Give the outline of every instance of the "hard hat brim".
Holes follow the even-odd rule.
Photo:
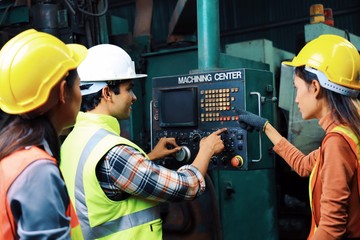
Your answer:
[[[70,49],[73,54],[73,59],[75,64],[74,69],[78,67],[78,66],[85,58],[87,54],[87,50],[88,51],[86,47],[82,45],[78,44],[66,44],[66,46]]]
[[[289,66],[296,67],[303,66],[306,64],[297,60],[297,57],[294,57],[292,61],[283,61],[282,63]]]
[[[132,76],[128,76],[123,78],[116,77],[118,78],[108,78],[96,79],[98,78],[90,79],[80,79],[82,83],[83,82],[96,82],[113,81],[121,81],[133,79],[142,79],[147,77],[149,75],[145,74],[136,74]]]

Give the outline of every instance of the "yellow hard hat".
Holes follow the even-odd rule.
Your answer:
[[[296,67],[303,66],[322,72],[330,83],[326,83],[327,88],[336,92],[336,84],[345,87],[358,90],[360,89],[360,56],[355,46],[344,38],[336,35],[328,34],[324,34],[306,44],[299,53],[291,62],[283,62],[284,64]]]
[[[77,44],[66,44],[54,36],[50,34],[31,29],[23,32],[8,41],[0,51],[0,108],[5,112],[12,114],[23,114],[36,109],[45,104],[49,96],[51,90],[59,81],[65,77],[69,70],[76,69],[80,63],[86,56],[87,50],[84,46]]]

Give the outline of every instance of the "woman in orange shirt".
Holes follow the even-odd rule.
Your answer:
[[[312,214],[312,226],[308,239],[314,240],[351,239],[360,239],[360,175],[359,171],[360,147],[359,143],[360,135],[360,103],[358,99],[360,88],[360,57],[358,51],[348,40],[336,35],[322,35],[307,43],[293,60],[284,64],[295,67],[294,85],[296,89],[296,102],[304,120],[319,119],[319,125],[327,132],[320,147],[306,156],[280,135],[276,129],[265,119],[243,110],[239,110],[239,121],[242,126],[255,128],[265,132],[274,145],[274,151],[278,154],[301,176],[310,176],[309,192]]]

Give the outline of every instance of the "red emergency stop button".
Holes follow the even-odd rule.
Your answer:
[[[242,157],[238,155],[234,156],[231,160],[231,165],[234,167],[239,168],[243,166],[244,162]]]

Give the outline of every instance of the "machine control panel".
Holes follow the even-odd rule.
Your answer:
[[[194,129],[190,130],[182,129],[183,130],[178,130],[156,131],[154,138],[155,142],[158,142],[160,138],[165,137],[170,137],[175,138],[178,145],[182,147],[182,148],[178,153],[173,156],[161,160],[161,164],[166,166],[170,168],[177,168],[185,164],[189,164],[195,158],[197,153],[198,153],[200,141],[203,137],[210,135],[210,134],[217,129],[202,129],[204,130]],[[221,153],[217,155],[212,157],[210,167],[225,168],[230,168],[235,166],[231,166],[231,159],[236,156],[243,158],[243,156],[246,156],[246,131],[237,127],[235,128],[229,127],[226,132],[222,133],[221,137],[224,143],[225,149]],[[245,167],[247,167],[242,164],[235,167]]]
[[[262,94],[252,91],[250,93],[245,80],[246,69],[236,69],[226,71],[162,77],[153,78],[152,84],[153,88],[151,106],[151,144],[153,148],[162,137],[173,137],[182,148],[178,153],[160,160],[160,164],[167,166],[165,167],[176,169],[182,165],[191,163],[195,158],[199,150],[199,146],[200,140],[220,128],[228,128],[222,135],[225,147],[224,151],[219,154],[212,157],[209,169],[216,168],[238,170],[248,170],[249,163],[248,132],[240,127],[238,120],[238,115],[235,110],[238,109],[247,109],[247,100],[251,97],[253,112],[257,112],[261,104]],[[263,83],[254,85],[254,88],[271,89]],[[258,145],[254,151],[259,151]]]

